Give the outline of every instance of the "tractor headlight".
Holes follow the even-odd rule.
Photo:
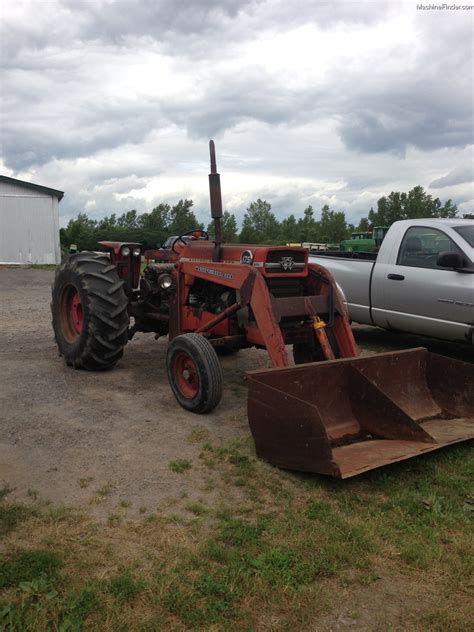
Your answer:
[[[132,252],[133,256],[137,257],[141,256],[141,248],[139,247],[135,247]]]
[[[159,287],[163,290],[168,290],[172,285],[173,281],[171,275],[166,273],[164,273],[159,276],[158,283]]]
[[[122,256],[124,257],[128,257],[129,256],[131,251],[129,247],[127,246],[123,246],[120,251]]]

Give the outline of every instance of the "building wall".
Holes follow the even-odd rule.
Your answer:
[[[0,182],[0,263],[21,263],[60,264],[59,225],[58,198],[39,191],[37,192],[17,184]]]

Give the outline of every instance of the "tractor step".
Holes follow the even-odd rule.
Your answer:
[[[249,392],[248,417],[258,456],[282,468],[326,474],[341,478],[347,478],[378,467],[402,460],[452,444],[474,438],[474,365],[431,353],[422,347],[405,351],[391,352],[370,356],[299,365],[291,368],[247,372]]]

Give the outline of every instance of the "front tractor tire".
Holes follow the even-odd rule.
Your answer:
[[[111,264],[108,257],[88,252],[81,252],[71,256],[57,271],[52,290],[52,321],[55,338],[60,354],[64,357],[67,364],[77,369],[96,370],[104,370],[112,368],[121,357],[128,338],[129,317],[127,309],[128,301],[123,287],[124,283],[119,277],[116,267]]]
[[[201,335],[193,333],[178,335],[170,343],[167,354],[167,369],[169,382],[173,392],[179,404],[188,411],[201,414],[210,412],[217,406],[221,399],[223,390],[223,375],[221,365],[214,349],[208,340]]]

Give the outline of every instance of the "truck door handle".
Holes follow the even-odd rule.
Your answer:
[[[406,278],[402,275],[398,274],[388,274],[387,277],[388,279],[393,280],[401,281],[405,279]]]

